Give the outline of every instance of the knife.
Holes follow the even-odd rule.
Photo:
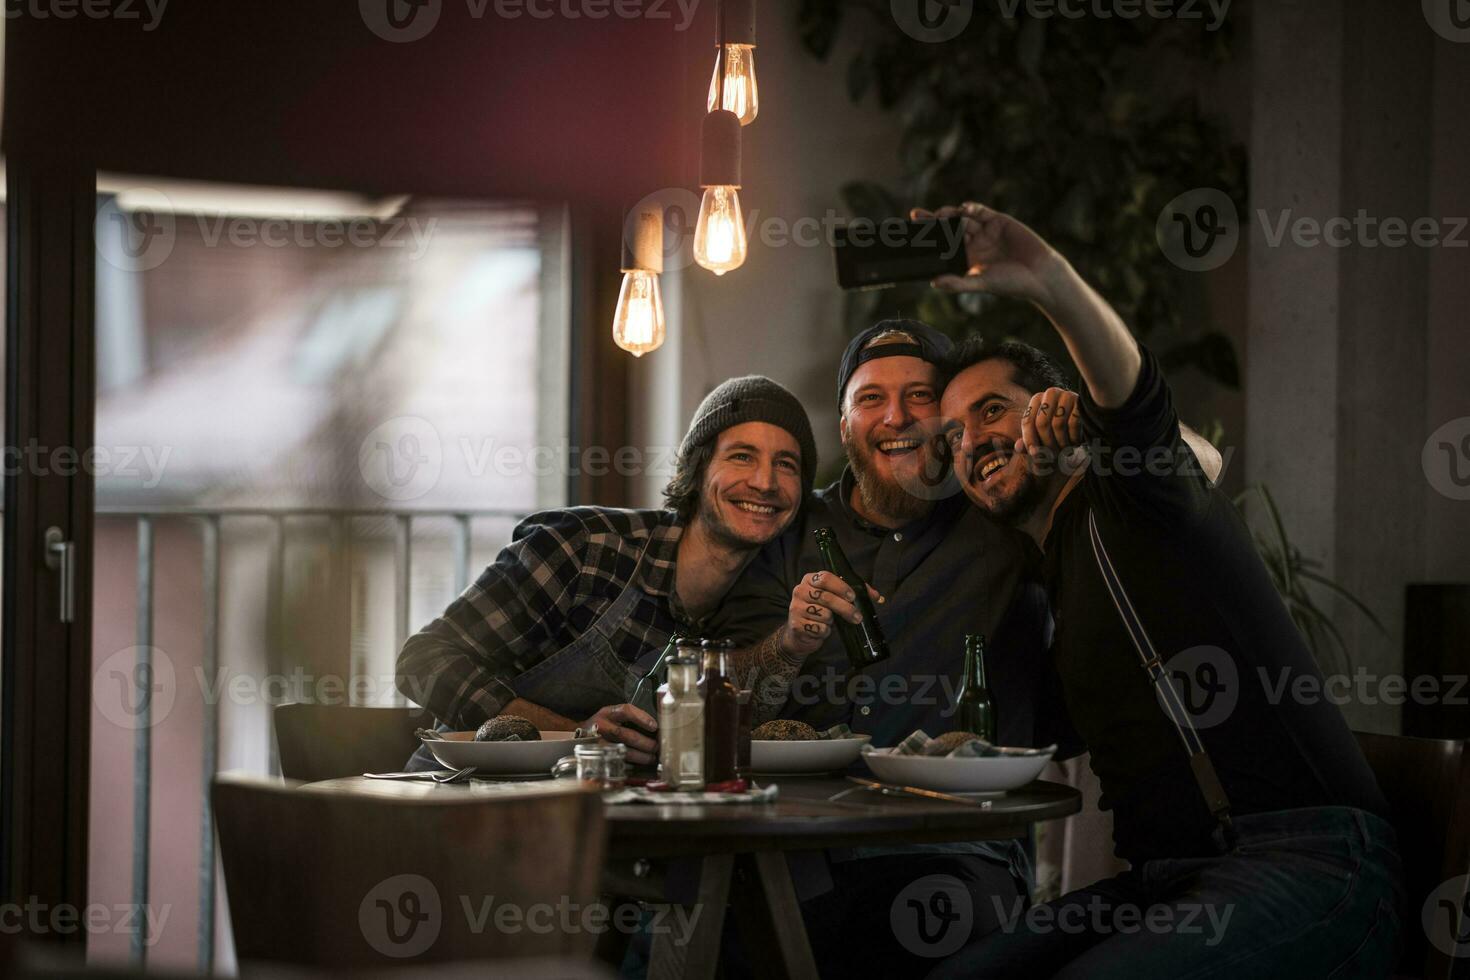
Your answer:
[[[991,809],[993,800],[975,800],[940,792],[913,787],[887,784],[848,775],[848,780],[862,787],[883,792],[908,794],[924,798],[934,799],[973,806],[977,806],[982,809]]]

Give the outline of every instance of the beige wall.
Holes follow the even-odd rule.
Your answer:
[[[698,401],[715,385],[734,374],[765,373],[790,388],[809,409],[824,464],[838,453],[835,389],[836,366],[847,337],[842,324],[842,295],[836,286],[831,248],[765,245],[753,233],[747,262],[721,278],[697,266],[663,276],[670,337],[664,347],[632,366],[634,446],[675,444]],[[842,80],[849,51],[840,45],[829,63],[818,62],[800,48],[788,10],[764,4],[756,59],[762,104],[758,118],[744,129],[742,204],[754,229],[771,228],[765,218],[785,222],[843,211],[837,191],[845,181],[862,178],[897,184],[898,121],[877,109],[871,97],[859,107],[849,103]],[[634,487],[635,503],[654,504],[665,476],[648,474]],[[702,103],[713,60],[690,66],[688,90]]]
[[[1470,345],[1465,328],[1470,247],[1399,245],[1266,245],[1257,214],[1356,218],[1449,219],[1470,214],[1470,166],[1465,155],[1470,134],[1461,105],[1470,70],[1470,45],[1439,38],[1417,12],[1364,2],[1300,1],[1256,6],[1254,49],[1255,115],[1251,141],[1252,171],[1248,401],[1249,477],[1271,484],[1302,553],[1371,605],[1386,627],[1381,633],[1342,601],[1329,608],[1345,637],[1354,669],[1381,676],[1403,671],[1404,587],[1412,581],[1470,581],[1470,505],[1436,491],[1420,460],[1426,441],[1440,424],[1470,416]],[[1397,707],[1377,693],[1344,706],[1351,724],[1373,730],[1394,731],[1400,719]]]

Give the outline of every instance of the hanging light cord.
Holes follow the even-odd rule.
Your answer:
[[[726,38],[723,0],[716,0],[717,40],[717,96],[715,110],[724,109],[725,80],[726,70]]]

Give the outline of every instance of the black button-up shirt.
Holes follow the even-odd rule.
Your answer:
[[[996,704],[1000,742],[1011,745],[1034,745],[1060,737],[1037,723],[1037,702],[1057,703],[1045,655],[1048,626],[1044,592],[1036,585],[1023,585],[1021,535],[992,523],[960,493],[937,502],[927,516],[897,529],[879,528],[855,514],[849,503],[856,480],[849,468],[838,482],[812,494],[802,519],[764,550],[732,589],[713,625],[745,646],[772,632],[785,623],[793,589],[802,577],[825,568],[811,530],[830,525],[853,567],[887,599],[876,609],[892,656],[857,673],[850,669],[840,637],[831,634],[794,680],[781,717],[801,719],[821,729],[840,722],[873,736],[874,746],[891,746],[919,727],[933,736],[955,729],[954,700],[961,676],[965,635],[980,632],[988,637],[987,678]]]

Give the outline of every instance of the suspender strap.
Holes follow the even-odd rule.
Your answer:
[[[1170,683],[1164,666],[1113,565],[1104,545],[1093,512],[1088,513],[1088,528],[1094,555],[1113,603],[1163,706],[1187,753],[1193,775],[1206,806],[1218,824],[1217,841],[1224,849],[1233,846],[1234,839],[1229,800],[1200,737],[1174,685]]]

